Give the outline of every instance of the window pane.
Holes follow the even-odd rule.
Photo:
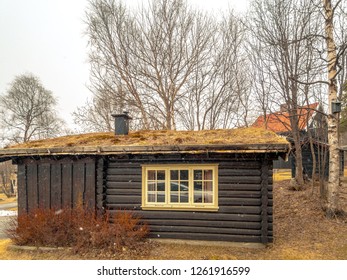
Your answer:
[[[147,177],[148,180],[156,180],[155,173],[157,172],[154,170],[148,170]]]
[[[202,191],[202,182],[194,182],[194,191]]]
[[[170,185],[170,190],[173,191],[178,191],[178,182],[171,182]]]
[[[156,191],[156,187],[155,189],[156,185],[155,182],[148,182],[148,191]]]
[[[180,189],[181,193],[183,191],[188,191],[189,190],[188,187],[188,181],[184,181],[183,183],[181,180],[180,185]]]
[[[182,193],[181,191],[180,196],[180,202],[183,203],[188,203],[189,201],[189,197],[187,192]]]
[[[204,180],[212,180],[212,170],[204,170]]]
[[[202,180],[202,170],[194,170],[194,180]]]
[[[202,194],[200,193],[194,193],[194,203],[202,203]]]
[[[204,186],[203,190],[206,191],[212,191],[212,182],[204,182]]]
[[[165,193],[158,193],[157,198],[157,202],[163,203],[164,201],[165,203]]]
[[[170,201],[172,203],[178,203],[179,202],[178,199],[178,193],[176,192],[172,193],[171,192]]]
[[[188,170],[180,170],[180,180],[188,180]]]
[[[171,170],[170,173],[170,179],[173,180],[178,180],[178,170]]]
[[[157,173],[157,180],[165,180],[165,170],[158,170]]]
[[[155,196],[156,198],[155,193],[148,193],[148,199],[147,197],[148,202],[155,202]]]
[[[213,197],[212,193],[208,192],[210,193],[205,193],[204,196],[204,203],[212,203],[213,201]]]
[[[157,191],[165,191],[165,182],[158,182],[157,185]]]

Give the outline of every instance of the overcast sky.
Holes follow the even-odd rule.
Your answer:
[[[72,119],[71,114],[77,106],[82,105],[91,94],[86,87],[89,77],[89,65],[87,61],[88,46],[87,39],[83,34],[85,27],[84,18],[85,10],[88,4],[88,0],[0,0],[0,94],[5,94],[16,75],[31,73],[39,77],[45,88],[52,91],[59,101],[59,110],[62,116],[72,128]],[[248,0],[187,0],[193,5],[216,12],[224,11],[231,7],[241,12],[246,10]],[[125,3],[133,5],[143,2],[147,3],[147,0],[126,0]]]

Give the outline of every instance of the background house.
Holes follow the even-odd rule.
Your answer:
[[[327,121],[322,106],[317,102],[309,105],[298,107],[297,111],[298,121],[298,125],[300,130],[303,164],[304,172],[307,176],[312,177],[313,165],[313,156],[311,147],[312,146],[317,163],[317,167],[316,172],[318,173],[327,175],[328,167],[327,127]],[[265,128],[285,137],[292,145],[292,150],[289,157],[289,160],[286,162],[281,159],[274,161],[274,169],[291,169],[292,173],[292,177],[295,177],[295,151],[293,146],[292,131],[290,122],[289,113],[286,105],[281,105],[280,111],[263,116],[258,117],[252,126]]]

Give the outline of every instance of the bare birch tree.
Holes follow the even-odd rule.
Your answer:
[[[340,166],[339,143],[338,129],[339,123],[339,112],[332,112],[331,104],[337,101],[338,94],[337,79],[337,67],[339,55],[337,53],[337,46],[334,37],[334,14],[338,6],[341,2],[341,0],[337,1],[335,5],[332,5],[332,0],[323,0],[323,7],[325,19],[325,39],[327,48],[328,90],[329,109],[328,122],[328,132],[329,154],[329,177],[327,191],[327,198],[326,213],[328,217],[332,217],[340,211],[338,202],[340,182]]]
[[[11,84],[7,94],[0,97],[0,119],[3,137],[7,139],[3,140],[17,143],[22,142],[26,142],[35,139],[41,139],[56,136],[60,134],[65,124],[63,120],[58,117],[55,107],[57,105],[57,101],[52,92],[44,88],[39,79],[31,74],[22,74],[24,75],[17,76]]]

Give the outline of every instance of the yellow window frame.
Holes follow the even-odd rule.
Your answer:
[[[193,211],[218,211],[218,164],[163,164],[159,165],[142,165],[142,210],[170,210]],[[211,203],[194,203],[194,181],[199,181],[194,179],[193,174],[195,170],[212,170],[212,193],[213,197]],[[171,192],[170,187],[170,182],[175,180],[171,180],[170,173],[173,170],[188,170],[188,203],[184,202],[180,203],[173,203],[169,201]],[[148,192],[151,192],[147,189],[148,181],[154,181],[152,180],[148,180],[147,175],[149,170],[158,171],[165,171],[165,202],[148,202]]]

